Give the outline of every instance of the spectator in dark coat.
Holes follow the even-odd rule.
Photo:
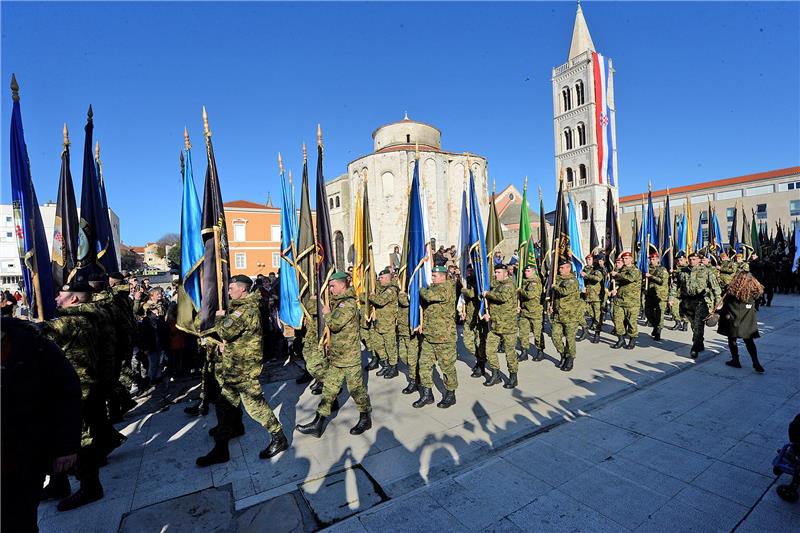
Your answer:
[[[759,337],[755,303],[763,294],[764,288],[753,275],[747,272],[738,272],[731,281],[724,294],[722,306],[719,310],[720,319],[718,326],[718,333],[727,336],[732,359],[724,364],[736,368],[741,368],[737,343],[737,339],[742,339],[752,360],[753,367],[756,372],[763,373],[764,369],[759,362],[754,339]]]

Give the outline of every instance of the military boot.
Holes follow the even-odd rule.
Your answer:
[[[96,474],[88,479],[82,479],[80,488],[76,492],[59,502],[57,508],[61,512],[71,510],[93,502],[102,499],[104,495],[102,486]]]
[[[420,398],[411,404],[415,408],[421,408],[426,405],[434,403],[434,398],[431,389],[421,385],[418,387],[420,394]]]
[[[373,355],[372,355],[370,360],[366,366],[365,365],[365,369],[369,371],[377,369],[379,365],[379,361],[377,357]]]
[[[380,368],[376,373],[377,376],[382,376],[387,372],[388,368],[388,363],[384,361],[379,361],[379,364]]]
[[[509,378],[507,382],[502,386],[507,389],[511,389],[515,388],[518,384],[517,373],[511,373],[509,374]]]
[[[359,435],[372,428],[372,424],[371,417],[369,412],[361,412],[359,415],[359,420],[355,426],[350,429],[350,435]]]
[[[704,345],[704,341],[700,341],[698,348],[698,351],[701,352],[706,350]]]
[[[544,357],[543,354],[542,350],[539,349],[539,347],[535,346],[533,348],[533,353],[531,359],[536,362],[541,361],[542,361]]]
[[[220,464],[228,462],[230,458],[228,447],[228,441],[217,441],[214,447],[207,455],[197,458],[196,461],[197,466],[202,467],[207,467],[216,464]]]
[[[471,377],[475,378],[479,378],[483,376],[485,371],[484,365],[482,362],[478,361],[472,369]]]
[[[518,363],[527,359],[527,350],[525,349],[521,349],[520,353],[517,356],[517,357]]]
[[[338,394],[333,400],[331,404],[331,412],[336,412],[341,409],[340,408],[340,404],[338,398]]]
[[[600,332],[600,330],[598,329],[596,330],[595,330],[590,340],[591,343],[596,344],[599,342]]]
[[[500,373],[498,369],[490,368],[489,371],[490,373],[483,385],[489,387],[498,384],[502,381],[501,378]]]
[[[682,320],[681,331],[687,332],[689,328],[688,323],[688,321],[684,320],[683,322]]]
[[[587,336],[588,332],[588,327],[584,324],[581,328],[581,332],[577,339],[575,339],[579,342],[585,340]]]
[[[312,395],[318,395],[322,394],[324,385],[324,383],[318,380],[312,384],[310,388]]]
[[[445,394],[442,399],[438,404],[437,402],[437,407],[444,409],[448,408],[451,406],[456,404],[456,398],[455,391],[446,390]]]
[[[561,368],[562,371],[569,372],[573,369],[574,359],[574,357],[567,357],[565,361]]]
[[[406,387],[401,391],[402,393],[407,395],[418,391],[418,385],[416,381],[408,381],[408,383]]]
[[[191,416],[198,416],[202,414],[204,416],[208,414],[209,410],[208,404],[202,400],[198,400],[197,402],[189,406],[184,409],[184,413]]]
[[[397,365],[388,365],[385,372],[384,371],[383,378],[386,379],[392,379],[398,376],[399,375],[397,367]]]
[[[71,494],[71,488],[67,474],[51,474],[48,482],[42,490],[41,500],[56,499],[63,499],[67,497]]]
[[[693,343],[690,352],[690,358],[695,359],[697,359],[699,354],[698,347],[696,343]]]
[[[661,329],[657,328],[655,329],[654,330],[653,339],[656,341],[661,341]]]
[[[617,335],[617,342],[613,345],[610,347],[613,349],[617,349],[621,348],[626,345],[625,344],[625,336],[621,336]]]
[[[286,437],[283,431],[281,430],[271,434],[271,441],[267,448],[259,452],[259,459],[266,459],[274,456],[288,449],[289,445]]]
[[[324,425],[326,418],[315,412],[315,418],[307,424],[299,424],[295,426],[295,429],[301,433],[311,435],[317,438],[321,437],[324,431]]]
[[[232,432],[231,430],[230,438],[242,437],[245,433],[245,428],[242,422],[233,427]],[[221,428],[219,424],[211,428],[208,432],[210,436],[214,437],[218,434]]]
[[[626,349],[631,350],[636,346],[637,338],[636,336],[630,336],[628,344],[624,346]]]
[[[559,361],[554,364],[559,368],[561,368],[563,365],[565,361],[566,356],[562,353],[559,353],[559,357],[560,357]]]

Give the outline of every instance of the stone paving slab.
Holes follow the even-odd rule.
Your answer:
[[[206,431],[216,423],[214,414],[191,419],[182,413],[183,403],[161,412],[145,413],[141,409],[120,427],[130,440],[113,454],[100,476],[107,488],[104,500],[75,511],[59,514],[50,502],[40,505],[41,531],[66,531],[81,523],[81,531],[116,531],[123,513],[206,488],[230,485],[236,509],[243,509],[297,490],[301,483],[359,464],[391,499],[373,509],[357,508],[359,516],[335,524],[335,530],[373,530],[388,522],[370,512],[395,506],[415,491],[447,481],[492,457],[504,464],[512,459],[527,462],[518,475],[549,488],[542,498],[592,469],[626,486],[644,468],[675,479],[660,489],[647,482],[636,486],[653,494],[663,510],[690,488],[715,496],[714,476],[698,481],[708,489],[692,486],[671,494],[719,462],[720,473],[733,464],[739,476],[762,476],[754,467],[735,464],[740,458],[768,456],[785,436],[788,412],[800,406],[800,392],[796,361],[787,347],[796,345],[794,327],[799,323],[797,297],[778,295],[772,308],[761,311],[763,337],[758,344],[768,372],[764,377],[722,366],[717,352],[728,347],[715,333],[707,332],[707,348],[699,363],[687,358],[691,333],[667,331],[660,346],[641,334],[642,344],[633,351],[609,349],[611,337],[604,333],[601,344],[579,343],[575,372],[563,374],[550,362],[520,362],[520,386],[511,392],[500,387],[489,389],[468,375],[472,360],[462,351],[457,366],[461,378],[457,405],[446,411],[430,406],[418,411],[409,405],[415,398],[399,394],[405,379],[385,380],[370,374],[367,382],[374,409],[372,430],[356,438],[347,432],[357,420],[357,412],[348,398],[321,440],[292,432],[293,425],[311,418],[320,399],[292,380],[264,382],[265,393],[286,430],[292,448],[267,462],[256,456],[266,443],[266,432],[245,416],[246,435],[231,442],[231,463],[202,471],[193,462],[213,445]],[[431,520],[446,530],[475,529],[475,523],[462,523],[435,500],[429,503]],[[597,529],[643,526],[654,511],[643,505],[635,519],[618,516],[597,519]],[[530,497],[491,522],[480,521],[482,528],[513,529],[520,525],[511,517],[535,498]],[[701,440],[704,420],[717,414],[719,440]],[[535,452],[518,451],[517,445],[534,443],[544,451],[540,465]],[[747,424],[747,432],[735,420],[737,406]],[[562,475],[557,465],[568,462],[571,468]],[[554,496],[550,500],[552,517],[559,500]],[[358,481],[355,491],[367,490],[367,484]],[[628,461],[610,464],[609,456]],[[402,519],[394,530],[406,528]]]

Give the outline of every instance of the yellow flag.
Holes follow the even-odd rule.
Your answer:
[[[691,208],[691,201],[689,197],[687,197],[687,207],[686,205],[687,213],[687,226],[685,229],[686,239],[687,255],[693,251],[694,246],[695,242],[693,226]]]
[[[364,256],[366,252],[363,248],[363,239],[359,238],[363,233],[363,211],[361,197],[361,188],[357,190],[354,236],[354,248],[355,256],[353,264],[352,283],[357,296],[357,301],[360,306],[360,298],[363,292],[364,274]]]

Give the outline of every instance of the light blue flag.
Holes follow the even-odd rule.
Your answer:
[[[722,235],[718,220],[716,214],[716,210],[714,210],[712,214],[712,220],[711,229],[713,229],[713,246],[710,246],[710,251],[715,257],[719,258],[719,255],[723,248],[722,245]]]
[[[490,276],[485,239],[485,231],[483,224],[476,192],[474,178],[470,169],[470,191],[469,195],[470,203],[470,208],[469,217],[470,221],[469,228],[470,258],[476,278],[475,286],[477,293],[481,295],[489,290],[490,286]],[[481,319],[485,313],[486,307],[485,299],[481,298],[479,313]]]
[[[204,249],[201,235],[202,223],[202,212],[194,184],[191,155],[191,149],[184,150],[185,158],[185,165],[183,181],[181,217],[181,277],[184,289],[192,302],[195,312],[199,312],[201,301],[200,274],[200,267],[203,261]]]
[[[574,273],[577,277],[579,284],[580,290],[584,291],[584,280],[581,274],[584,267],[584,255],[581,248],[581,232],[577,217],[576,209],[573,195],[570,193],[568,208],[568,227],[571,257]]]
[[[684,212],[681,218],[678,222],[677,226],[676,245],[677,251],[685,253],[687,252],[687,234],[686,230],[688,221],[686,213]]]
[[[646,274],[649,270],[649,255],[651,251],[658,251],[655,230],[656,225],[652,200],[652,194],[650,190],[648,194],[647,211],[642,224],[641,239],[641,248],[638,260],[638,267],[642,274]]]
[[[421,197],[419,173],[419,161],[415,160],[409,203],[408,245],[407,256],[409,308],[409,327],[412,332],[421,326],[421,314],[420,289],[428,286],[425,274],[425,263],[427,258],[426,239],[427,231],[425,227],[425,220]]]
[[[699,252],[702,250],[704,242],[703,235],[703,227],[702,216],[699,216],[698,219],[698,225],[696,235],[696,240],[694,250],[695,252]],[[701,214],[702,215],[702,211]]]
[[[295,260],[295,237],[297,226],[297,216],[294,207],[294,198],[287,185],[285,176],[281,172],[282,201],[281,218],[281,258],[279,271],[280,283],[280,300],[279,317],[282,322],[296,329],[302,327],[302,309],[299,294],[298,278]]]
[[[461,279],[463,284],[466,285],[467,279],[467,273],[469,261],[469,230],[468,199],[466,189],[462,193],[462,205],[460,225],[459,260],[459,266],[461,273]]]

